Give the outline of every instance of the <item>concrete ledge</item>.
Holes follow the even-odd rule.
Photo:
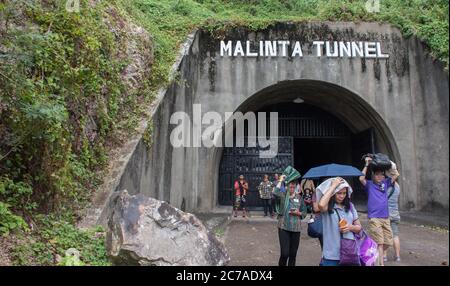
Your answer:
[[[449,229],[449,214],[447,213],[445,214],[441,212],[436,212],[414,211],[400,211],[401,221],[413,224],[420,225],[432,226],[437,227]],[[367,213],[367,206],[364,204],[360,204],[356,203],[355,206],[358,212]]]

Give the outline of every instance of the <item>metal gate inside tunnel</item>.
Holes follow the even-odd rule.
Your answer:
[[[280,103],[263,108],[258,112],[278,112],[278,154],[273,158],[259,158],[260,146],[252,147],[232,147],[224,148],[219,169],[219,189],[218,204],[223,205],[232,205],[234,201],[234,191],[233,186],[239,175],[244,175],[249,185],[249,191],[247,197],[247,205],[249,209],[260,209],[262,204],[257,187],[263,178],[264,174],[268,174],[271,181],[274,181],[274,173],[280,173],[289,165],[293,166],[303,174],[313,167],[328,163],[351,164],[360,169],[362,163],[360,159],[362,154],[375,151],[373,130],[369,129],[357,134],[352,133],[348,127],[337,118],[325,111],[313,105],[305,104]],[[350,182],[355,190],[353,200],[365,200],[365,195],[362,190],[357,178],[349,178]],[[270,130],[266,130],[268,135]],[[320,182],[316,181],[316,185]]]
[[[219,185],[220,183],[219,194],[219,203],[222,205],[232,205],[234,201],[234,191],[233,189],[234,181],[242,174],[248,182],[249,188],[249,192],[247,195],[247,205],[250,207],[256,207],[260,206],[261,202],[257,188],[262,179],[264,174],[268,174],[272,180],[275,173],[281,173],[287,165],[293,165],[294,160],[293,153],[293,137],[278,137],[278,154],[273,158],[259,158],[259,152],[262,148],[258,145],[255,147],[247,147],[225,148],[220,166]]]

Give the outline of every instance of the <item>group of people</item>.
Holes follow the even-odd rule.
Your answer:
[[[262,202],[264,217],[269,217],[274,218],[276,210],[276,196],[274,195],[274,191],[279,179],[279,174],[275,173],[274,176],[274,181],[270,181],[268,173],[264,175],[262,180],[258,186],[259,196]],[[234,217],[238,217],[238,211],[241,210],[243,218],[247,216],[246,201],[249,186],[243,175],[240,175],[234,184],[235,196],[234,209]],[[313,181],[304,179],[296,187],[295,191],[299,193],[306,207],[306,212],[309,214],[313,213],[313,198],[315,189]]]
[[[294,168],[288,167],[281,176],[275,175],[275,181],[271,182],[268,175],[264,175],[263,181],[258,186],[259,194],[264,206],[264,215],[274,217],[276,212],[278,223],[278,232],[280,247],[279,266],[295,266],[297,253],[300,241],[301,221],[311,212],[311,219],[309,223],[320,221],[319,235],[313,236],[318,238],[322,249],[321,266],[333,266],[342,265],[341,258],[341,239],[354,240],[363,230],[357,210],[351,201],[353,189],[347,181],[341,177],[325,178],[316,188],[313,180],[302,179],[298,184],[300,174]],[[367,181],[366,176],[371,158],[366,156],[363,174],[359,180],[368,196],[367,207],[368,224],[367,233],[378,246],[378,257],[375,265],[383,266],[387,258],[387,250],[390,246],[394,247],[395,254],[394,261],[400,261],[400,246],[398,226],[400,219],[398,204],[400,189],[397,179],[399,174],[394,163],[389,171],[371,169],[371,179]],[[233,215],[237,216],[238,209],[242,209],[244,218],[246,215],[245,200],[248,190],[248,184],[242,175],[235,183],[236,198]]]

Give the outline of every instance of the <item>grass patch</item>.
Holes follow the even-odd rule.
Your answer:
[[[59,218],[44,216],[37,216],[34,227],[36,229],[30,233],[21,233],[16,236],[18,242],[11,254],[14,265],[45,265],[78,266],[87,265],[96,266],[104,266],[111,265],[107,257],[105,247],[105,233],[103,229],[99,227],[88,230],[79,230],[69,221]],[[74,250],[78,255],[74,256],[69,253]]]

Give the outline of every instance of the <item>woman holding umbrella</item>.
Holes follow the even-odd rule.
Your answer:
[[[313,179],[317,179],[323,182],[327,182],[325,189],[323,184],[320,185],[323,190],[321,191],[325,191],[329,186],[331,182],[330,178],[345,176],[346,177],[354,177],[361,176],[363,173],[354,167],[349,165],[333,164],[327,164],[312,168],[303,176],[303,180]],[[315,216],[309,223],[308,228],[308,235],[314,238],[318,238],[323,252],[323,226],[320,207],[319,206],[319,201],[323,194],[317,187],[313,195],[312,201],[313,205],[313,209]]]
[[[355,240],[354,233],[359,233],[361,230],[361,224],[356,210],[350,200],[352,189],[348,183],[339,177],[327,180],[317,187],[318,205],[322,215],[323,235],[322,266],[336,266],[342,264],[341,257],[341,239]]]
[[[280,248],[279,266],[295,266],[297,251],[299,246],[300,238],[301,221],[306,215],[306,207],[299,193],[295,192],[297,183],[296,182],[300,177],[300,173],[292,167],[288,166],[280,177],[278,182],[274,189],[273,195],[279,197],[279,204],[277,208],[278,218],[278,229]]]

